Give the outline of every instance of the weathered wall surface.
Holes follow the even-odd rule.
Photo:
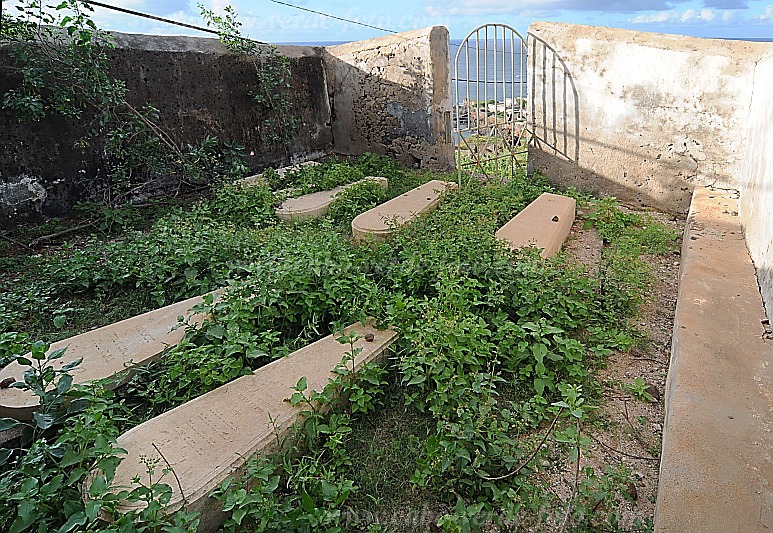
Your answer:
[[[251,62],[228,52],[216,39],[115,34],[116,48],[111,54],[113,76],[126,82],[128,90],[127,100],[137,108],[149,102],[160,110],[160,125],[181,143],[194,145],[208,135],[246,147],[247,163],[254,169],[287,163],[292,156],[299,158],[329,151],[332,147],[332,129],[320,48],[300,47],[280,47],[280,52],[290,58],[292,64],[291,95],[294,115],[300,120],[297,135],[287,146],[266,144],[261,135],[261,112],[249,96],[255,72]],[[68,212],[76,201],[82,199],[87,185],[104,174],[104,156],[95,149],[77,150],[73,143],[83,135],[87,120],[71,121],[52,116],[39,123],[20,123],[8,110],[0,110],[0,225],[12,225],[36,215],[52,216]],[[18,81],[4,69],[0,81],[0,94],[14,86]],[[6,49],[0,49],[0,65],[10,65],[10,58]]]
[[[629,202],[655,206],[673,212],[685,213],[688,208],[693,187],[698,184],[737,187],[744,153],[755,63],[768,50],[773,49],[772,44],[713,40],[596,27],[540,22],[530,25],[528,40],[531,126],[535,136],[530,151],[531,167],[563,184],[616,196]]]
[[[333,121],[333,131],[336,152],[358,156],[366,151],[391,155],[410,166],[447,170],[454,166],[453,140],[451,134],[451,87],[448,30],[443,27],[433,27],[364,41],[335,46],[326,47],[324,56]]]
[[[754,72],[752,88],[753,92],[748,122],[747,146],[740,173],[740,217],[745,230],[747,245],[757,268],[758,280],[769,319],[773,316],[773,89],[773,50],[757,63]]]

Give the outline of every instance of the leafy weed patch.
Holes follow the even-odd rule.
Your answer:
[[[632,472],[620,463],[600,471],[582,465],[600,387],[593,377],[611,352],[638,342],[630,322],[646,295],[651,276],[643,256],[672,252],[677,237],[652,219],[623,212],[613,199],[589,200],[586,220],[606,241],[598,275],[589,276],[564,254],[548,261],[529,251],[513,253],[494,238],[494,231],[542,192],[553,190],[543,178],[519,176],[505,183],[471,183],[458,192],[449,192],[437,210],[398,230],[392,240],[372,247],[351,243],[348,226],[357,213],[436,176],[408,172],[389,159],[370,156],[301,170],[284,181],[251,188],[224,184],[213,196],[187,210],[175,209],[148,228],[109,242],[93,240],[40,260],[35,283],[23,277],[0,302],[2,331],[15,331],[14,324],[33,325],[34,336],[55,332],[54,316],[81,299],[113,301],[133,297],[147,305],[159,305],[225,286],[224,297],[200,305],[212,316],[200,329],[187,328],[184,340],[118,390],[108,393],[100,387],[71,387],[66,373],[58,374],[29,336],[6,332],[0,341],[4,361],[38,353],[22,386],[55,401],[33,422],[20,448],[2,453],[0,520],[15,532],[35,529],[129,531],[195,529],[197,517],[179,513],[163,517],[171,490],[159,464],[150,461],[142,482],[120,496],[149,504],[141,514],[117,516],[110,526],[99,519],[114,510],[117,499],[106,490],[121,452],[110,446],[120,432],[369,315],[395,328],[400,336],[386,367],[370,366],[351,374],[345,363],[354,357],[353,338],[342,338],[342,365],[325,391],[310,391],[302,378],[287,399],[305,410],[289,451],[250,459],[244,477],[227,481],[214,493],[226,509],[225,531],[414,531],[438,526],[448,531],[479,531],[485,527],[502,529],[647,530],[652,521],[621,524],[618,506],[632,497],[626,491]],[[387,192],[363,183],[339,196],[326,219],[292,226],[279,225],[273,216],[276,190],[293,187],[305,190],[353,181],[365,175],[383,175],[391,181]],[[560,498],[541,481],[545,471],[568,468],[573,478],[569,494]],[[84,506],[76,490],[93,463],[103,471],[87,485],[92,502]],[[41,328],[32,315],[48,316],[52,324]],[[67,310],[63,326],[80,313]],[[36,291],[45,296],[39,302],[27,296]]]

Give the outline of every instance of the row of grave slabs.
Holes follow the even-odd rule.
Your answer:
[[[116,491],[131,486],[133,477],[145,470],[140,458],[163,456],[175,473],[176,483],[172,484],[173,495],[167,510],[173,512],[185,504],[188,510],[201,512],[200,531],[214,531],[223,519],[216,500],[207,495],[225,479],[238,471],[253,454],[275,452],[277,433],[287,437],[298,419],[301,408],[293,406],[287,401],[299,379],[305,376],[310,390],[322,390],[342,360],[346,348],[337,341],[338,335],[330,335],[295,352],[135,427],[119,437],[116,445],[128,452],[116,471],[113,486]],[[166,348],[180,341],[185,331],[178,327],[178,316],[187,315],[205,296],[199,296],[55,343],[50,350],[67,347],[65,355],[53,363],[62,366],[83,357],[82,363],[71,371],[76,384],[117,376],[112,382],[115,387],[128,380],[134,370],[161,356]],[[498,231],[496,236],[515,248],[532,245],[542,249],[543,258],[559,251],[575,219],[575,199],[545,192]],[[357,216],[352,223],[353,238],[358,241],[384,241],[394,229],[435,208],[444,199],[444,193],[457,188],[456,184],[433,180]],[[398,335],[391,328],[378,328],[373,321],[349,325],[345,333],[355,332],[358,337],[355,348],[360,350],[352,364],[354,370],[370,362],[378,362]],[[288,200],[277,208],[277,215],[284,221],[295,221],[324,216],[335,197],[347,186]],[[0,388],[0,416],[30,420],[37,406],[37,397],[22,388]],[[0,370],[0,381],[20,380],[25,369],[15,362]],[[190,324],[201,325],[208,317],[194,313],[187,319]],[[383,186],[388,185],[385,177],[367,177]],[[143,503],[127,504],[118,508],[125,511]],[[245,179],[246,184],[260,182],[259,176]],[[213,298],[222,297],[222,291],[214,291]]]

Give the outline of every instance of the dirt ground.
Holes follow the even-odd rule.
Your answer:
[[[628,353],[616,352],[610,357],[608,366],[599,373],[599,380],[606,385],[603,399],[595,417],[602,423],[589,426],[592,444],[582,459],[581,466],[592,466],[596,472],[603,472],[604,466],[624,463],[633,471],[635,481],[628,490],[634,501],[620,499],[618,509],[622,517],[621,526],[625,529],[632,526],[634,518],[653,518],[657,491],[660,451],[664,418],[663,398],[671,350],[671,339],[678,289],[678,276],[681,256],[678,251],[669,256],[651,256],[647,258],[656,280],[651,289],[649,300],[641,309],[636,326],[645,339],[642,347],[634,347]],[[594,229],[584,230],[579,219],[574,225],[564,249],[593,272],[599,260],[603,243]],[[551,480],[555,492],[564,499],[571,493],[574,481],[574,468]],[[632,384],[637,377],[642,377],[653,400],[649,401],[634,397],[626,386]],[[679,232],[680,242],[685,220],[655,212],[649,212],[652,217]]]

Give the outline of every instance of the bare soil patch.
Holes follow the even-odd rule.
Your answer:
[[[617,351],[609,358],[607,367],[599,372],[598,379],[604,386],[604,392],[598,409],[594,415],[596,423],[586,428],[592,440],[592,444],[581,460],[581,467],[592,466],[596,472],[603,472],[606,466],[623,463],[631,469],[635,480],[629,488],[630,499],[619,499],[618,510],[622,517],[621,527],[630,528],[636,519],[653,518],[657,490],[661,443],[664,418],[664,391],[670,358],[673,323],[678,291],[678,276],[681,258],[679,251],[667,256],[646,256],[646,261],[651,265],[654,280],[647,300],[641,309],[634,325],[644,341],[627,352]],[[577,219],[564,250],[592,272],[597,268],[604,244],[594,229],[583,229],[582,221]],[[551,481],[554,491],[565,498],[569,495],[568,489],[573,483],[573,465],[566,465],[570,467]],[[650,216],[682,235],[685,219],[650,211]],[[630,387],[637,378],[642,378],[652,399],[648,400],[632,392]]]

